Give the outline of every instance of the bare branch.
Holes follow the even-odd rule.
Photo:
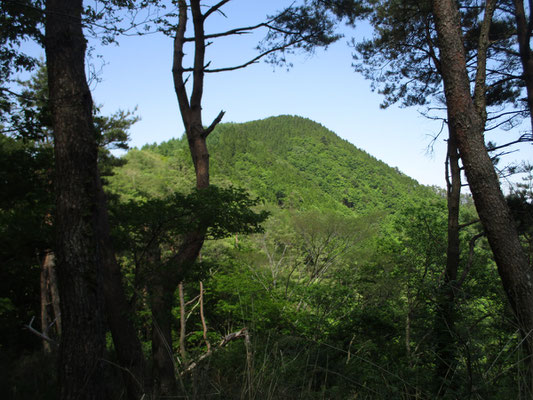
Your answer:
[[[210,73],[214,73],[232,71],[245,68],[250,65],[255,63],[269,54],[286,49],[287,48],[301,42],[306,39],[302,38],[301,39],[295,40],[291,42],[278,47],[273,48],[266,51],[262,53],[250,60],[240,65],[231,67],[226,67],[214,69],[207,69],[203,72]]]
[[[496,124],[485,128],[485,132],[493,131],[494,130],[500,127],[504,127],[502,129],[508,130],[518,125],[518,122],[514,121],[520,116],[521,116],[519,112],[517,114],[506,119]]]
[[[489,153],[490,152],[504,148],[508,147],[515,144],[526,142],[532,142],[533,140],[533,134],[531,133],[526,133],[522,135],[517,140],[501,145],[491,148],[488,149]],[[512,153],[510,152],[506,153],[502,153],[497,156],[498,157],[502,155]]]
[[[203,331],[203,338],[206,344],[207,348],[207,352],[211,352],[211,345],[207,337],[207,326],[204,313],[203,300],[203,296],[204,292],[203,283],[204,282],[200,281],[200,315]]]
[[[507,115],[512,115],[513,117],[518,115],[526,113],[529,110],[525,109],[521,109],[523,110],[517,110],[501,113],[497,114],[497,115],[490,117],[487,118],[487,121],[492,121],[500,118]]]
[[[194,54],[194,60],[193,81],[190,102],[190,106],[192,110],[200,110],[204,86],[205,50],[205,42],[204,21],[201,13],[200,0],[192,0],[190,4],[192,16],[194,33],[194,45],[195,49]]]
[[[183,79],[183,62],[184,54],[183,50],[184,42],[184,35],[186,30],[187,20],[187,3],[183,0],[179,2],[179,20],[175,38],[174,41],[174,49],[172,73],[173,73],[174,84],[182,117],[185,118],[190,107],[184,80]]]
[[[203,37],[206,39],[212,39],[217,38],[234,35],[250,34],[254,30],[258,29],[262,27],[268,27],[267,23],[264,22],[253,26],[236,28],[223,32],[211,34],[208,34]],[[184,38],[184,42],[192,42],[196,39],[193,37]]]
[[[515,80],[522,79],[522,75],[515,75],[504,73],[500,71],[495,71],[489,70],[487,71],[493,75],[503,76],[503,78],[493,82],[489,85],[486,87],[489,89],[499,86],[504,83]]]
[[[491,157],[490,158],[493,163],[494,163],[494,161],[502,157],[516,152],[520,150],[511,150],[513,151],[503,152],[499,153]]]
[[[29,324],[24,326],[26,327],[29,331],[45,340],[53,345],[57,347],[59,347],[59,343],[51,338],[47,335],[47,332],[40,332],[34,328],[33,327],[32,325],[35,318],[35,316],[33,316]]]
[[[225,112],[224,111],[220,111],[220,112],[216,118],[213,121],[210,126],[203,131],[203,137],[206,138],[214,129],[220,122],[225,114]]]
[[[209,350],[201,356],[195,361],[190,364],[184,371],[182,371],[180,375],[183,376],[189,373],[198,366],[201,361],[212,355],[214,351],[219,349],[225,346],[232,341],[243,338],[249,338],[248,329],[245,327],[240,330],[241,331],[231,333],[225,336],[219,344],[214,350]]]
[[[204,21],[213,13],[217,11],[224,5],[230,1],[231,0],[221,0],[220,2],[216,4],[206,11],[204,15],[203,16]]]

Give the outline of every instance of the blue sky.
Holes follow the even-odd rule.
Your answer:
[[[369,82],[353,71],[351,50],[347,43],[352,36],[359,37],[370,34],[368,29],[361,28],[355,31],[343,28],[345,37],[325,51],[320,49],[313,55],[297,54],[291,57],[293,68],[274,67],[262,62],[237,71],[208,75],[205,82],[203,107],[206,126],[222,110],[226,111],[223,122],[244,122],[284,114],[304,116],[320,123],[351,143],[424,184],[444,186],[445,135],[436,141],[433,153],[427,153],[431,137],[440,131],[440,122],[426,120],[415,108],[402,109],[393,106],[385,110],[380,109],[381,96],[371,91]],[[96,47],[95,53],[102,55],[105,63],[100,75],[101,82],[93,85],[93,96],[96,102],[103,105],[105,114],[119,109],[136,109],[141,121],[134,126],[131,133],[131,145],[139,147],[147,143],[159,142],[181,136],[184,130],[175,97],[171,73],[172,39],[159,34],[140,37],[121,37],[119,46]],[[224,9],[226,16],[214,15],[206,30],[212,32],[255,24],[284,5],[287,1],[233,0]],[[216,41],[208,47],[207,58],[213,68],[236,65],[256,55],[255,47],[262,34]],[[531,146],[523,146],[518,158],[531,159]],[[98,70],[102,60],[93,57],[92,63]],[[529,129],[525,122],[521,129]]]

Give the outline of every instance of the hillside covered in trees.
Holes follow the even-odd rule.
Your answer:
[[[194,174],[185,137],[129,151],[107,179],[106,190],[110,197],[113,239],[127,288],[127,297],[136,310],[135,324],[143,344],[150,347],[152,318],[150,309],[152,285],[161,268],[171,262],[173,250],[190,223],[191,203],[206,201],[217,210],[197,210],[212,228],[199,263],[186,275],[172,303],[172,342],[178,351],[176,367],[183,379],[185,393],[192,399],[215,395],[221,398],[239,398],[243,393],[256,398],[341,398],[355,395],[375,399],[407,392],[422,398],[431,398],[431,387],[442,384],[434,372],[438,344],[446,335],[438,332],[438,298],[446,252],[446,201],[442,194],[423,186],[343,140],[317,123],[300,117],[282,116],[241,124],[220,124],[208,140],[212,155],[212,182],[218,189],[205,198],[197,198],[191,190]],[[475,224],[462,232],[463,264],[455,340],[459,338],[463,356],[456,358],[454,369],[457,394],[476,384],[476,393],[507,396],[516,376],[517,339],[509,341],[506,305],[486,243],[468,247],[478,232]],[[54,393],[53,379],[33,380],[27,385],[28,374],[43,361],[29,355],[15,361],[17,368],[4,384],[14,398],[24,398],[34,391]],[[26,305],[15,298],[7,298],[9,306],[2,312],[5,334],[20,335],[21,324],[40,313],[33,301]],[[260,222],[261,228],[242,229],[212,212]],[[469,199],[465,198],[461,220],[468,223],[476,217]],[[40,338],[26,331],[23,338],[28,350],[39,347]],[[38,297],[39,274],[25,280],[28,289]],[[110,390],[116,390],[117,371],[110,367]],[[237,209],[244,204],[254,208],[256,219]],[[27,307],[25,320],[19,320],[23,307]],[[112,362],[114,352],[110,347],[108,356]],[[15,279],[5,275],[4,283]]]
[[[530,130],[512,129],[529,117],[533,122],[532,13],[522,0],[393,0],[279,0],[280,8],[251,23],[245,11],[236,25],[210,24],[217,18],[233,22],[225,10],[230,1],[191,0],[161,1],[7,0],[0,2],[0,354],[0,394],[6,399],[127,400],[198,399],[532,399],[533,395],[533,168],[529,162],[501,168],[502,158],[533,138]],[[203,109],[211,75],[244,69],[262,60],[276,66],[291,66],[290,57],[328,47],[363,21],[373,34],[352,40],[353,65],[383,97],[383,109],[393,104],[423,107],[423,114],[442,123],[441,135],[446,135],[445,189],[424,187],[309,119],[286,115],[243,123],[224,123],[224,110],[206,123]],[[153,34],[170,37],[172,61],[168,66],[184,136],[131,150],[117,158],[113,149],[128,150],[129,130],[139,119],[135,112],[119,110],[107,116],[92,100],[92,90],[100,78],[91,61],[96,42],[105,45]],[[229,64],[210,47],[255,33],[263,35],[252,54],[239,54]],[[524,178],[503,194],[499,180],[519,171]],[[504,141],[490,141],[489,133],[502,127],[507,130]],[[147,69],[134,80],[149,84],[156,76]],[[227,89],[215,96],[222,102],[235,94]]]
[[[208,140],[211,155],[212,177],[217,184],[229,183],[244,188],[269,203],[278,205],[282,208],[301,210],[313,208],[331,210],[354,215],[362,215],[377,211],[392,212],[410,197],[428,196],[431,190],[418,185],[414,180],[389,167],[317,123],[300,117],[281,116],[242,124],[227,123],[219,125]],[[190,179],[184,187],[191,187],[192,171],[186,138],[172,140],[158,145],[146,145],[140,152],[133,150],[127,155],[128,163],[111,182],[117,185],[128,185],[126,175],[131,177],[130,184],[140,188],[138,180],[133,183],[135,176],[143,176],[142,171],[134,172],[134,168],[142,169],[152,165],[154,170],[149,172],[150,180],[155,183],[154,174],[167,174],[167,179]],[[170,186],[180,184],[175,180]],[[167,181],[160,184],[167,186]]]

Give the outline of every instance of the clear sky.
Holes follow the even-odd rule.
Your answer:
[[[222,122],[244,122],[284,114],[303,116],[320,123],[354,145],[424,184],[444,187],[445,134],[436,141],[432,154],[427,151],[432,138],[440,129],[440,123],[427,120],[414,108],[391,107],[385,110],[380,109],[381,96],[371,91],[369,82],[352,70],[352,50],[347,44],[351,37],[369,34],[367,29],[352,30],[344,29],[345,37],[325,51],[319,50],[314,55],[296,54],[290,59],[294,65],[288,70],[261,62],[241,70],[208,75],[204,86],[204,124],[208,125],[221,109],[227,112]],[[147,143],[160,142],[182,135],[184,130],[175,97],[171,73],[172,39],[159,34],[140,37],[122,37],[119,46],[97,47],[95,53],[101,54],[105,63],[100,75],[101,81],[93,86],[93,97],[98,104],[103,104],[105,114],[119,109],[136,109],[142,120],[132,128],[130,145],[139,147]],[[223,8],[226,16],[214,15],[206,30],[210,33],[236,27],[253,25],[289,2],[280,0],[233,0]],[[262,36],[250,36],[218,40],[208,47],[207,60],[212,62],[211,67],[235,66],[257,54],[255,47]],[[519,158],[531,159],[531,146],[523,146]],[[98,70],[102,61],[96,58],[92,61]],[[521,130],[530,128],[524,123]]]

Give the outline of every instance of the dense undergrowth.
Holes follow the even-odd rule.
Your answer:
[[[452,332],[443,332],[437,323],[439,299],[446,259],[446,201],[438,189],[424,187],[339,138],[319,125],[301,118],[284,116],[245,124],[222,124],[210,138],[214,184],[221,189],[212,196],[229,195],[268,218],[262,223],[263,231],[245,235],[213,231],[202,252],[200,261],[191,270],[183,284],[185,336],[181,334],[179,291],[175,297],[172,350],[183,399],[431,399],[441,396],[452,399],[516,399],[523,396],[520,340],[487,244],[482,238],[473,243],[480,230],[470,199],[464,196],[462,210],[460,285],[456,294],[455,327]],[[179,139],[130,151],[107,180],[114,225],[115,245],[130,303],[134,309],[138,333],[149,357],[152,324],[146,283],[160,266],[143,262],[143,250],[157,242],[162,261],[180,239],[180,231],[187,222],[187,201],[202,201],[191,192],[193,173],[185,140]],[[0,364],[5,373],[0,379],[1,390],[8,399],[56,398],[55,351],[43,353],[41,339],[22,327],[39,314],[39,268],[31,258],[7,259],[0,281],[8,295],[0,306],[2,342]],[[120,373],[109,336],[107,357],[101,364],[107,370],[109,398],[123,398]],[[453,353],[447,376],[436,376],[437,346],[448,345]],[[242,188],[256,201],[245,203]],[[9,292],[14,281],[23,286]],[[5,222],[2,235],[10,234]]]

